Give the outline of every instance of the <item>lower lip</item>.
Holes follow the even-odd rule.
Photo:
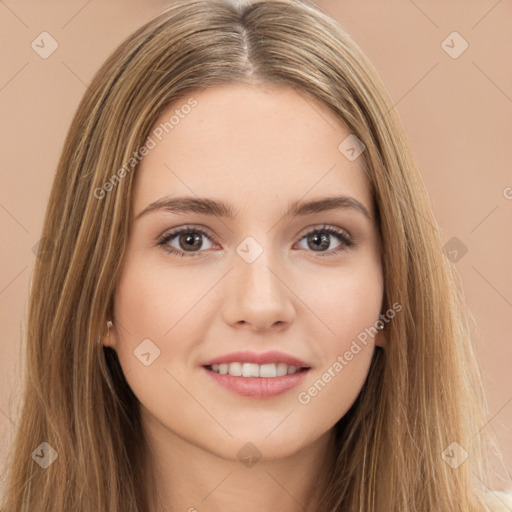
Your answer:
[[[220,374],[203,367],[209,376],[219,385],[237,394],[247,397],[259,399],[274,397],[280,395],[302,383],[309,369],[301,371],[297,373],[284,376],[268,378],[260,377],[240,377],[227,374]]]

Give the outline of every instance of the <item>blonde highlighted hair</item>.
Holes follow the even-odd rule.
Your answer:
[[[296,88],[329,108],[367,147],[361,156],[370,185],[381,239],[384,280],[384,311],[398,301],[404,308],[387,326],[387,349],[376,349],[366,383],[353,406],[336,425],[336,461],[326,480],[317,512],[485,512],[485,484],[493,476],[487,464],[490,452],[499,453],[485,426],[488,411],[470,330],[470,319],[453,266],[443,254],[441,234],[398,115],[374,67],[342,27],[308,1],[264,0],[237,4],[219,0],[181,0],[140,28],[118,47],[93,78],[74,116],[58,165],[44,222],[42,256],[37,259],[28,309],[23,400],[10,462],[3,512],[87,512],[91,511],[132,512],[149,510],[149,490],[142,485],[149,467],[137,400],[125,380],[115,352],[97,343],[112,312],[112,301],[131,228],[131,205],[136,165],[105,194],[96,192],[143,146],[156,119],[170,102],[193,95],[194,91],[226,84],[271,85]],[[30,455],[44,441],[59,454],[55,463],[43,470]],[[454,442],[470,454],[468,459],[454,469],[441,454]]]

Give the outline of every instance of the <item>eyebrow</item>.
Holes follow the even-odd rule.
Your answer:
[[[165,211],[175,213],[186,213],[190,212],[232,219],[236,216],[236,212],[231,205],[223,201],[206,198],[192,197],[163,197],[151,203],[136,216],[135,220],[151,212],[160,211]],[[360,202],[354,198],[349,196],[342,195],[340,196],[333,196],[307,202],[296,201],[289,204],[288,210],[283,217],[291,217],[304,216],[339,209],[352,209],[361,213],[371,221],[373,220],[372,216],[368,209]]]

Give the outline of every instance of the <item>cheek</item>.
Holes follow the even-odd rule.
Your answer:
[[[191,272],[186,268],[181,272],[175,269],[171,272],[160,260],[166,256],[161,256],[157,259],[142,256],[138,257],[135,251],[134,256],[126,262],[125,267],[116,291],[115,304],[115,315],[124,325],[132,338],[142,339],[149,336],[168,342],[172,337],[172,333],[188,322],[195,312],[194,308],[200,300],[208,283],[205,283],[204,274]]]
[[[133,369],[138,376],[145,364],[151,362],[148,368],[155,368],[168,358],[170,351],[165,349],[164,340],[168,340],[172,335],[165,336],[182,315],[183,293],[181,284],[175,280],[171,283],[165,278],[165,274],[154,265],[150,265],[142,258],[137,258],[136,251],[125,263],[124,269],[116,290],[114,304],[114,315],[116,322],[116,341],[115,348],[126,376]]]
[[[116,323],[115,349],[124,373],[130,385],[136,394],[150,386],[165,389],[172,380],[166,369],[173,368],[177,378],[181,375],[185,378],[190,362],[190,356],[204,331],[204,322],[208,315],[203,311],[205,306],[204,296],[217,280],[203,272],[191,272],[189,268],[175,269],[171,272],[162,262],[162,256],[156,259],[145,257],[134,249],[124,265],[124,269],[116,290],[114,312]]]
[[[323,331],[324,335],[319,338],[324,341],[323,348],[327,354],[335,350],[342,350],[351,339],[377,322],[382,307],[383,287],[380,265],[367,255],[363,255],[357,264],[340,265],[338,269],[330,268],[314,273],[304,273],[301,277],[301,288],[299,294],[303,298],[316,319],[318,325],[317,332]]]
[[[357,348],[355,344],[348,351],[341,351],[337,356],[330,359],[329,363],[322,368],[311,377],[297,393],[297,401],[300,413],[304,417],[321,419],[322,429],[330,428],[346,414],[357,398],[367,377],[374,349],[372,345],[359,343]]]
[[[176,383],[186,381],[187,354],[190,350],[186,339],[193,339],[193,334],[187,336],[183,331],[184,327],[191,324],[187,311],[191,310],[189,314],[193,315],[191,291],[188,295],[187,290],[198,290],[198,284],[182,282],[178,273],[166,273],[162,267],[150,264],[142,258],[137,258],[135,254],[125,262],[124,270],[116,290],[114,313],[116,328],[115,349],[123,372],[130,387],[144,407],[159,414],[166,410],[163,404],[172,400],[174,407],[184,408],[186,404],[181,402],[180,386]],[[179,339],[179,343],[172,342]]]
[[[317,275],[316,283],[310,282],[303,289],[303,297],[308,297],[305,302],[315,315],[312,321],[315,325],[317,350],[321,360],[319,366],[297,393],[297,401],[309,415],[320,417],[327,423],[335,423],[345,414],[356,399],[367,377],[374,351],[374,338],[377,333],[375,325],[381,312],[383,289],[379,265],[360,262],[361,266],[352,266],[349,271],[342,267],[335,273],[329,268],[329,279],[319,280]],[[308,287],[310,292],[305,292]]]
[[[323,425],[332,425],[345,415],[357,398],[368,375],[375,348],[374,336],[378,333],[375,327],[379,312],[380,303],[362,295],[353,296],[347,293],[337,301],[337,307],[323,316],[330,329],[326,334],[317,337],[317,344],[320,363],[297,392],[297,402],[309,417],[322,418]]]

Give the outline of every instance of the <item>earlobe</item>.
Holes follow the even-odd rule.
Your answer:
[[[107,331],[106,333],[102,338],[102,344],[106,347],[115,348],[116,344],[115,340],[115,336],[113,330],[113,322],[109,320],[106,323],[107,327]]]
[[[375,345],[381,347],[385,349],[387,346],[387,339],[385,331],[381,330],[379,330],[379,331],[375,338]]]

